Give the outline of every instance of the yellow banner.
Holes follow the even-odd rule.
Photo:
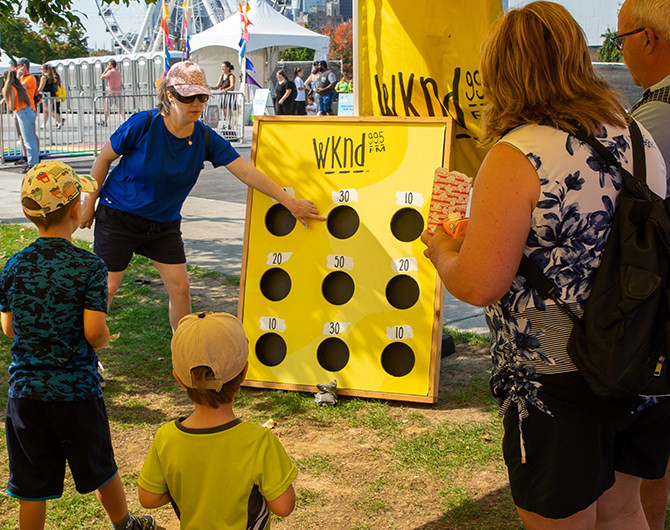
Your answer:
[[[501,0],[358,0],[358,69],[357,92],[359,115],[366,116],[450,116],[457,121],[454,168],[471,176],[475,174],[486,152],[476,141],[481,132],[479,121],[484,101],[479,70],[480,46],[492,22],[503,13]]]

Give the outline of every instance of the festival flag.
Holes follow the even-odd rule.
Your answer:
[[[163,0],[163,12],[161,20],[161,29],[163,30],[164,38],[164,55],[165,59],[164,72],[166,75],[170,67],[170,55],[169,50],[173,48],[169,35],[169,28],[168,24],[169,18],[169,12],[165,0]]]
[[[251,60],[247,57],[246,60],[246,70],[256,73],[255,68]]]
[[[185,53],[184,60],[188,60],[190,56],[190,37],[188,29],[188,18],[189,14],[188,9],[188,0],[184,0],[182,6],[184,13],[183,30],[183,34],[185,42]]]
[[[481,44],[493,21],[503,13],[501,0],[460,0],[456,1],[414,0],[358,0],[358,50],[359,63],[356,95],[361,116],[452,116],[457,123],[454,156],[455,169],[471,176],[475,175],[487,149],[478,146],[477,139],[481,133],[480,119],[484,101],[479,68]]]
[[[262,87],[249,73],[246,73],[246,83],[252,85],[253,85],[259,88],[263,88]]]

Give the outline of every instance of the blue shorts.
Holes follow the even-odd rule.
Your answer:
[[[321,115],[327,113],[332,113],[332,109],[333,93],[320,94],[319,113]]]
[[[117,467],[114,458],[106,409],[103,400],[63,402],[8,398],[5,423],[10,473],[7,492],[11,496],[25,500],[41,500],[58,498],[62,495],[66,460],[72,474],[77,491],[82,494],[97,490],[116,475]]]

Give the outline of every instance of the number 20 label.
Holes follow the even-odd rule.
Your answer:
[[[268,253],[267,261],[267,265],[280,265],[287,262],[293,254],[292,252],[286,252],[280,253],[278,252]]]
[[[419,266],[415,257],[405,257],[401,258],[392,260],[392,270],[397,273],[400,272],[404,272],[417,271]]]

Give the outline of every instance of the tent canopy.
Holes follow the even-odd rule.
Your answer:
[[[327,57],[329,44],[329,37],[316,33],[293,22],[276,11],[264,0],[251,0],[248,16],[251,23],[249,28],[250,38],[246,48],[247,52],[273,47],[281,49],[297,47],[304,47],[313,49]],[[241,36],[241,24],[239,12],[210,28],[191,37],[190,45],[193,52],[208,46],[220,46],[239,50],[239,43]]]
[[[257,74],[250,74],[266,87],[268,83],[267,76],[276,62],[278,51],[289,48],[303,47],[315,50],[315,59],[327,59],[330,38],[307,29],[291,21],[276,11],[264,0],[249,0],[250,9],[248,15],[251,24],[249,27],[250,39],[246,46],[246,54],[253,63]],[[194,59],[205,69],[210,83],[214,84],[220,73],[220,63],[226,59],[235,65],[239,64],[239,44],[241,37],[241,16],[239,12],[216,25],[191,37],[190,45]]]
[[[0,74],[4,74],[5,71],[12,69],[12,65],[11,60],[9,56],[5,51],[0,49]],[[41,64],[35,64],[31,62],[29,70],[32,74],[41,73]],[[16,57],[17,61],[20,57]]]

